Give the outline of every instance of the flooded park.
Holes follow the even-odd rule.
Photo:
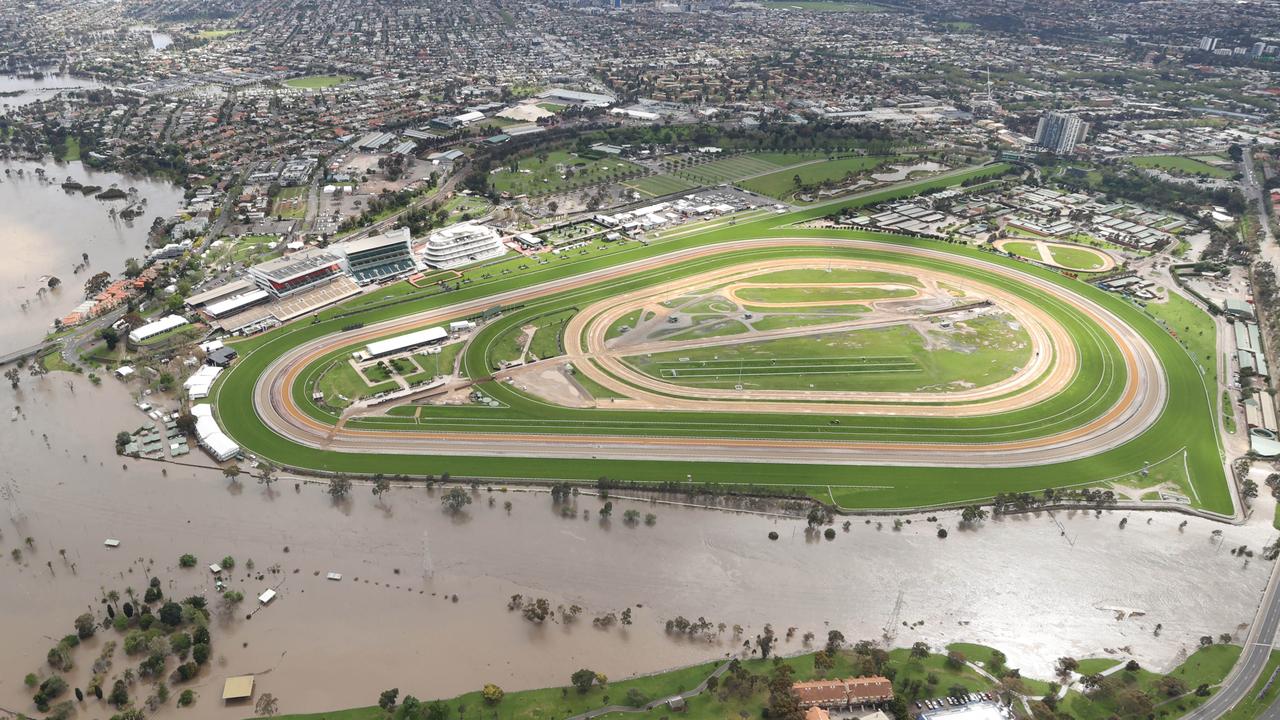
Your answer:
[[[509,691],[564,683],[571,672],[585,666],[618,678],[725,656],[742,650],[729,631],[710,641],[669,638],[663,624],[677,615],[740,626],[752,638],[767,624],[799,631],[780,646],[783,653],[805,652],[804,632],[824,638],[828,629],[893,646],[971,641],[1001,648],[1025,675],[1049,678],[1059,655],[1132,657],[1153,670],[1170,669],[1194,649],[1202,635],[1233,634],[1238,643],[1252,620],[1272,563],[1231,553],[1242,544],[1256,552],[1273,539],[1270,498],[1258,499],[1257,520],[1235,528],[1173,513],[1065,512],[1003,517],[964,531],[955,513],[906,516],[898,530],[892,517],[837,517],[833,541],[807,531],[805,519],[612,498],[615,514],[601,522],[601,500],[583,492],[565,512],[542,490],[480,486],[458,516],[442,511],[440,488],[396,487],[379,498],[358,482],[344,501],[331,500],[322,484],[298,484],[287,474],[266,488],[246,474],[235,484],[196,453],[183,465],[115,456],[111,438],[146,421],[124,386],[109,378],[100,388],[67,374],[52,374],[0,390],[5,411],[0,445],[0,607],[24,610],[0,614],[0,708],[31,713],[24,674],[44,671],[45,652],[108,590],[145,589],[149,575],[163,578],[168,597],[218,593],[206,565],[232,555],[239,564],[226,581],[247,598],[239,613],[214,615],[214,659],[193,683],[200,699],[187,716],[239,718],[252,714],[246,707],[223,707],[217,697],[225,676],[257,673],[258,690],[276,695],[282,712],[306,712],[372,704],[381,690],[394,686],[423,698],[451,696],[495,681]],[[513,594],[583,607],[583,620],[532,625],[506,607]],[[595,628],[589,618],[630,607],[634,624]],[[653,525],[621,521],[627,508],[656,515]],[[102,629],[79,658],[119,634]],[[269,587],[279,595],[259,610],[255,598]],[[194,569],[177,567],[184,552],[200,558]],[[83,684],[87,670],[79,667],[67,680]]]
[[[145,259],[148,231],[155,216],[171,217],[182,201],[183,189],[168,183],[90,170],[77,161],[64,164],[0,161],[0,249],[5,255],[0,267],[0,354],[38,342],[50,329],[53,320],[71,311],[84,300],[83,283],[96,272],[106,271],[117,277],[127,258]],[[134,188],[146,202],[145,215],[129,221],[109,214],[112,208],[124,209],[124,201],[103,201],[76,191],[63,190],[61,183],[68,178],[88,186]],[[58,277],[60,284],[50,290],[48,277]],[[35,172],[44,169],[44,179]]]

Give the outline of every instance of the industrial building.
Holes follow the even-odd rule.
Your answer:
[[[1065,155],[1073,152],[1077,144],[1084,140],[1090,125],[1076,116],[1058,112],[1048,112],[1039,119],[1034,144],[1045,150],[1056,154]]]
[[[368,344],[363,352],[364,360],[373,359],[418,348],[424,345],[440,342],[448,337],[448,333],[441,327],[432,327],[407,334],[383,340],[379,340]]]
[[[249,276],[259,287],[277,298],[285,297],[329,282],[343,272],[343,260],[334,254],[322,249],[305,250],[259,264],[249,268]]]
[[[411,249],[411,236],[408,228],[398,228],[381,235],[342,243],[332,246],[331,249],[345,256],[347,269],[356,282],[362,285],[374,282],[381,282],[414,271],[416,266]]]
[[[421,254],[425,263],[436,268],[447,269],[465,265],[500,256],[505,252],[505,248],[497,231],[490,227],[468,223],[460,223],[431,233]]]

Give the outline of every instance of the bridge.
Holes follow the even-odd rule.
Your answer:
[[[4,365],[22,360],[31,357],[41,355],[48,351],[60,348],[61,343],[57,341],[43,342],[4,354],[0,356],[0,365]]]

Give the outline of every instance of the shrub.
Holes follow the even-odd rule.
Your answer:
[[[180,707],[187,707],[191,705],[195,702],[195,693],[190,689],[185,689],[180,695],[176,704]]]
[[[179,565],[183,568],[193,568],[197,563],[197,558],[195,555],[189,554],[183,554],[179,559]]]

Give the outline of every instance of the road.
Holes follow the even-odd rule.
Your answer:
[[[1280,625],[1280,596],[1277,592],[1277,580],[1280,576],[1280,563],[1276,563],[1273,568],[1271,579],[1264,592],[1258,613],[1244,642],[1244,648],[1239,660],[1217,692],[1198,708],[1184,716],[1184,720],[1214,720],[1222,716],[1238,703],[1247,697],[1269,659],[1277,629]],[[1271,720],[1280,720],[1280,702],[1269,707],[1262,717]]]

